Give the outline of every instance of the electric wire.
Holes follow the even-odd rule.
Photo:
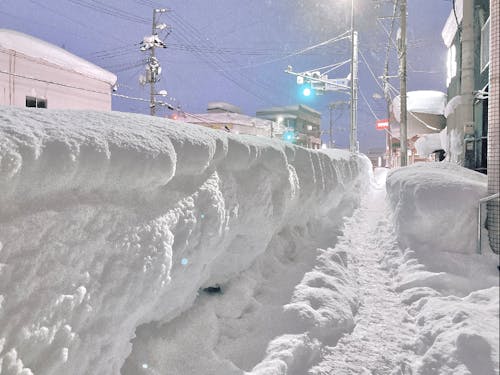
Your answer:
[[[23,78],[39,82],[47,83],[50,84],[63,87],[75,89],[89,92],[108,95],[110,93],[108,92],[104,92],[85,88],[61,83],[42,79],[19,74],[6,71],[0,70],[0,74],[4,74],[20,78]]]
[[[228,62],[224,61],[221,56],[217,55],[213,56],[208,55],[202,51],[195,49],[194,53],[221,75],[228,80],[232,82],[246,92],[264,102],[267,102],[268,100],[253,90],[241,84],[238,79],[224,68],[223,64]],[[189,40],[187,38],[187,34],[193,38],[203,41],[203,37],[197,29],[179,16],[178,16],[173,12],[168,14],[177,24],[181,32],[174,34],[184,42],[189,44]]]
[[[269,64],[285,60],[295,56],[302,55],[317,48],[327,45],[331,43],[335,43],[340,41],[345,40],[350,38],[349,33],[351,32],[347,31],[346,32],[328,40],[324,41],[312,46],[304,48],[294,52],[288,54],[282,57],[277,58],[257,63],[241,67],[239,69],[248,69],[258,67]]]
[[[359,49],[360,54],[362,58],[370,73],[378,87],[383,91],[384,91],[384,89],[380,83],[378,79],[374,73],[371,67],[368,63],[361,49]]]
[[[151,22],[144,18],[128,12],[124,11],[121,9],[110,6],[97,1],[98,0],[91,0],[91,3],[87,2],[83,0],[67,0],[76,5],[90,9],[95,11],[99,13],[103,13],[120,19],[132,22],[143,24],[148,24]]]

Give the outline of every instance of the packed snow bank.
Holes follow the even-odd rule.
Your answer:
[[[431,134],[425,134],[420,137],[415,143],[415,147],[417,151],[417,154],[421,156],[426,157],[438,150],[445,150],[441,142],[441,133],[433,133]]]
[[[410,112],[440,115],[444,115],[447,99],[446,94],[442,92],[429,90],[419,90],[417,91],[411,91],[407,93],[407,111]],[[393,112],[397,122],[401,122],[401,108],[400,97],[398,96],[393,99]]]
[[[344,214],[355,206],[368,182],[371,169],[367,158],[336,150],[313,151],[267,139],[239,136],[173,121],[132,114],[33,110],[2,108],[0,122],[0,374],[117,374],[131,349],[130,341],[139,325],[154,321],[169,322],[191,306],[200,288],[226,283],[246,269],[274,243],[283,243],[278,251],[287,251],[291,240],[282,234],[291,231],[299,238],[303,235],[321,236],[332,222],[338,223]]]
[[[478,200],[486,195],[486,176],[449,163],[425,163],[393,171],[388,175],[387,184],[388,198],[393,211],[394,223],[402,250],[396,248],[386,254],[384,264],[392,270],[395,282],[395,289],[401,293],[402,301],[408,305],[408,312],[414,318],[418,328],[414,342],[408,344],[418,356],[410,365],[412,374],[483,374],[494,375],[499,373],[499,314],[498,257],[489,250],[486,240],[483,244],[483,255],[476,254],[476,233]]]
[[[400,240],[405,247],[410,247],[415,250],[433,248],[464,253],[473,253],[476,248],[476,234],[477,212],[479,199],[487,196],[487,179],[485,175],[470,170],[451,163],[421,163],[405,168],[395,170],[390,173],[387,180],[387,190],[391,205],[394,211],[396,227]]]

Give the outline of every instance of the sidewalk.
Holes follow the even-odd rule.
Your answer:
[[[349,245],[349,264],[356,276],[360,302],[360,306],[355,318],[355,326],[352,333],[344,335],[334,347],[325,347],[323,360],[311,370],[312,374],[389,374],[396,367],[401,368],[401,374],[405,374],[406,362],[416,355],[407,345],[415,339],[416,331],[412,317],[408,315],[405,305],[401,302],[400,295],[394,291],[393,282],[388,270],[383,267],[383,259],[387,252],[397,247],[385,200],[385,189],[380,187],[371,192],[364,200],[354,216],[346,223],[342,238],[337,246]]]

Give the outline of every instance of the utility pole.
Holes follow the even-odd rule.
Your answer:
[[[333,148],[333,120],[332,113],[334,108],[334,104],[333,103],[329,105],[329,148]]]
[[[348,105],[348,102],[344,101],[335,101],[337,102],[333,102],[328,105],[329,111],[329,148],[333,148],[334,147],[333,134],[333,110],[341,108],[345,108],[343,107]]]
[[[358,78],[358,35],[355,29],[355,17],[354,0],[352,0],[351,7],[351,109],[350,144],[350,152],[358,152],[357,127],[357,112]]]
[[[152,28],[152,35],[144,37],[140,49],[141,51],[145,51],[149,50],[149,56],[146,68],[146,75],[143,81],[150,84],[150,113],[153,117],[156,113],[156,105],[155,94],[157,96],[155,83],[159,81],[161,73],[161,67],[155,53],[155,48],[166,48],[166,44],[158,37],[158,30],[163,30],[169,27],[164,24],[157,24],[157,14],[167,12],[167,9],[153,9]]]
[[[400,117],[400,136],[401,158],[401,166],[403,167],[408,165],[407,135],[407,60],[406,25],[407,10],[406,12],[406,0],[401,0],[400,11],[400,26],[401,30],[400,37],[399,65],[400,83],[400,108],[401,112]]]
[[[153,75],[151,75],[150,84],[150,115],[155,117],[156,111],[155,97],[156,91],[155,84],[157,79],[153,79]],[[156,30],[156,19],[157,9],[153,9],[152,28],[152,34],[153,36],[157,35]],[[150,62],[150,66],[151,68],[151,64],[157,61],[155,54],[155,48],[154,43],[151,49],[150,47],[150,56],[149,60]]]

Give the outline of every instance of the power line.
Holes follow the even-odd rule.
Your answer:
[[[84,23],[77,19],[70,17],[66,14],[47,6],[45,3],[42,3],[36,0],[28,0],[37,6],[41,8],[43,8],[69,21],[73,24],[77,24],[84,28],[87,32],[89,29],[89,25]],[[108,33],[104,33],[100,31],[93,25],[90,29],[91,32],[99,31],[99,35],[102,37],[103,34],[115,40],[115,41],[119,41],[121,40]]]
[[[99,13],[103,13],[121,19],[142,24],[147,24],[150,22],[144,18],[115,7],[104,4],[96,0],[90,0],[91,4],[83,0],[67,0],[76,5],[90,9],[95,11]]]
[[[280,61],[296,56],[304,54],[315,49],[326,45],[332,43],[338,42],[350,38],[348,30],[346,32],[328,40],[319,43],[299,50],[288,54],[282,57],[254,64],[241,67],[240,69],[248,69],[265,65]]]
[[[76,86],[69,85],[52,81],[27,76],[0,70],[0,73],[20,78],[30,79],[31,80],[39,82],[42,82],[59,86],[90,92],[101,94],[106,94],[107,96],[110,92],[103,92]]]
[[[361,56],[371,75],[378,86],[383,92],[384,90],[384,89],[378,80],[372,69],[368,63],[361,49],[359,51]]]
[[[224,62],[219,55],[210,56],[198,49],[195,49],[194,53],[198,55],[203,61],[211,66],[214,70],[246,92],[264,102],[268,102],[263,96],[258,94],[253,90],[241,84],[236,77],[235,77],[223,67]],[[188,44],[189,40],[182,33],[183,31],[186,35],[190,35],[196,39],[203,40],[203,38],[196,28],[172,12],[169,15],[178,25],[181,30],[181,33],[173,34]]]
[[[360,93],[364,101],[368,107],[371,113],[375,119],[375,120],[379,120],[379,118],[375,113],[367,99],[364,94],[362,90],[359,90]]]

